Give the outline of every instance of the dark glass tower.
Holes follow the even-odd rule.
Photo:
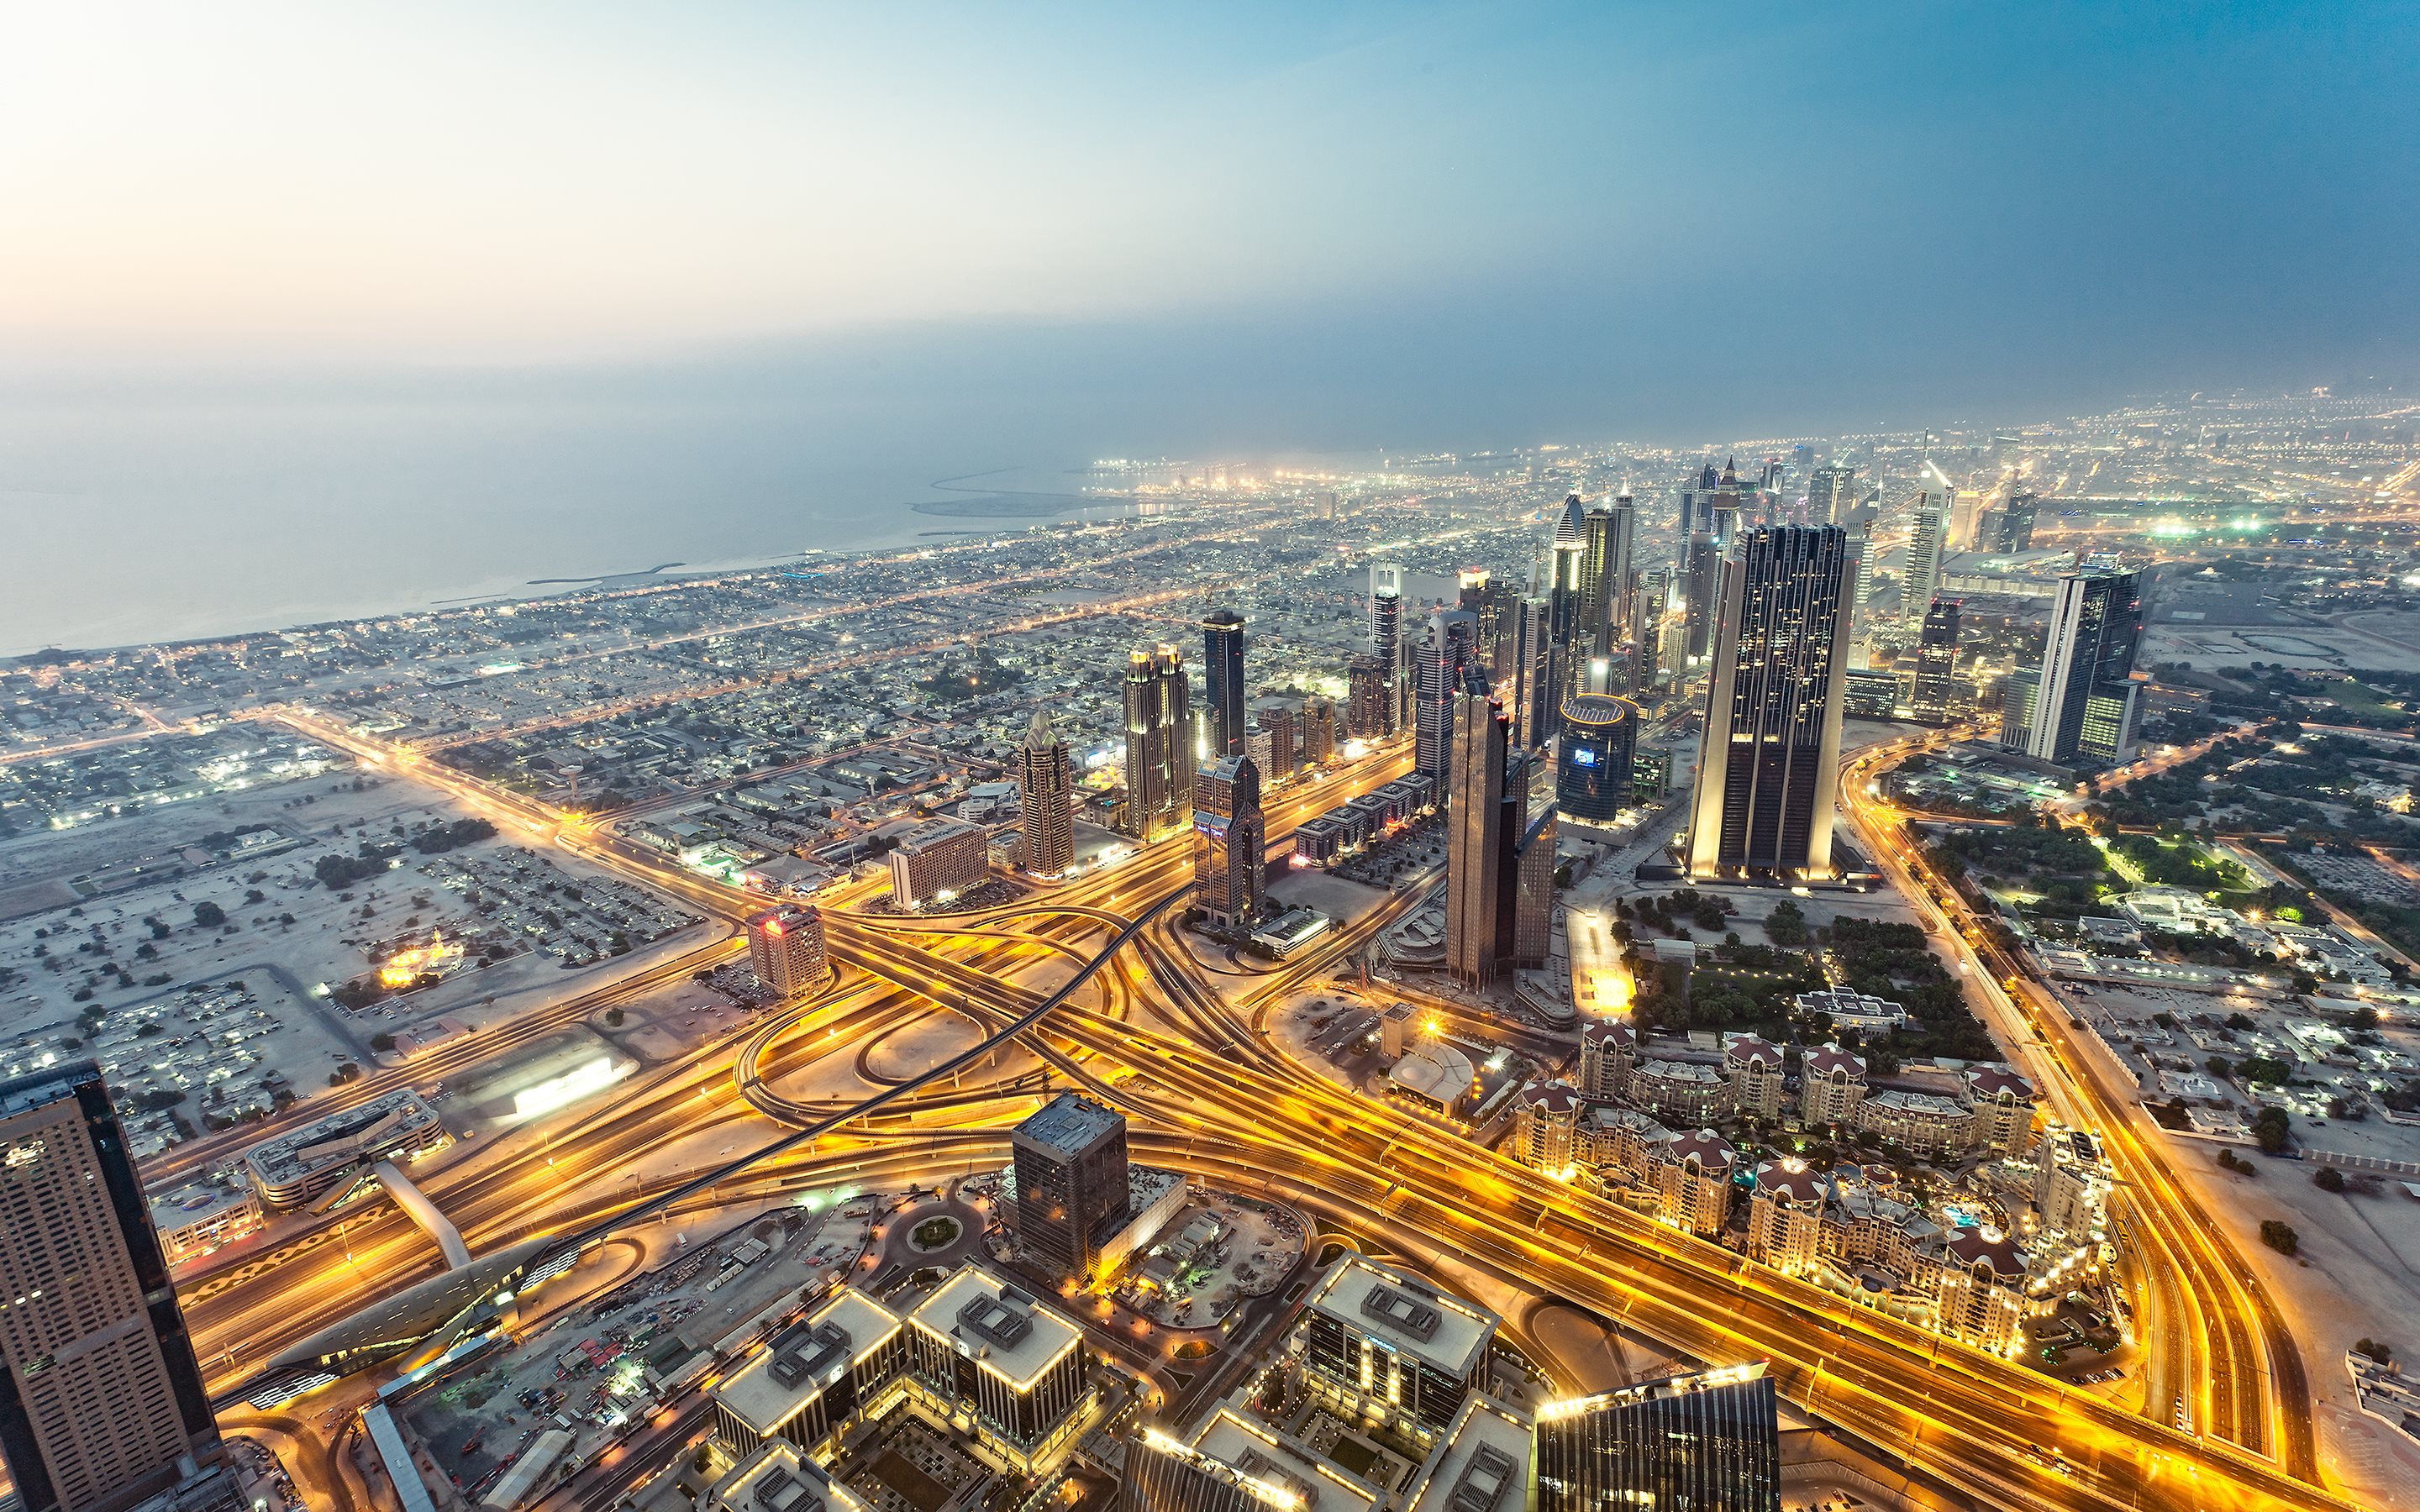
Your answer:
[[[2144,619],[2138,574],[2088,565],[2062,578],[2051,614],[2040,670],[2012,674],[2004,687],[2004,746],[2034,758],[2063,765],[2078,763],[2115,764],[2131,756],[2137,691],[2130,681]]]
[[[111,1512],[176,1486],[198,1464],[218,1462],[222,1443],[135,1167],[98,1067],[87,1059],[0,1082],[0,1291],[15,1302],[0,1310],[0,1446],[25,1512]]]
[[[1208,758],[1246,754],[1245,741],[1247,736],[1244,619],[1231,610],[1214,609],[1202,622],[1204,642],[1205,732]]]
[[[1846,532],[1836,527],[1786,526],[1749,530],[1726,563],[1688,843],[1688,869],[1692,876],[1829,877],[1846,656],[1850,551]]]
[[[1218,758],[1204,764],[1195,776],[1193,823],[1198,837],[1195,856],[1196,901],[1215,922],[1228,927],[1248,926],[1258,918],[1266,901],[1264,823],[1259,800],[1261,775],[1249,756]]]
[[[1590,823],[1608,824],[1633,804],[1633,756],[1638,722],[1637,706],[1621,697],[1597,694],[1575,694],[1562,706],[1557,774],[1557,808],[1569,818]]]
[[[1060,1275],[1082,1281],[1096,1268],[1103,1243],[1117,1232],[1131,1215],[1126,1122],[1123,1115],[1073,1093],[1065,1093],[1037,1111],[1014,1129],[1012,1140],[1016,1189],[1016,1235],[1027,1254]]]
[[[1416,656],[1415,761],[1417,769],[1431,776],[1441,795],[1446,791],[1451,764],[1452,714],[1451,702],[1474,664],[1477,626],[1476,617],[1466,610],[1442,610],[1432,616],[1428,633]]]
[[[1954,675],[1960,632],[1961,600],[1937,598],[1927,611],[1921,628],[1913,694],[1913,710],[1917,720],[1935,725],[1948,723],[1952,708],[1966,702],[1959,697]]]
[[[1447,881],[1447,968],[1452,979],[1466,985],[1483,985],[1494,980],[1499,952],[1499,912],[1507,902],[1503,889],[1508,841],[1505,834],[1509,720],[1476,680],[1451,701],[1452,747]],[[1512,839],[1519,838],[1517,818]]]
[[[1781,1503],[1777,1400],[1774,1381],[1761,1365],[1665,1379],[1590,1398],[1551,1405],[1540,1412],[1535,1442],[1535,1512],[1637,1512],[1640,1508],[1686,1508],[1690,1512],[1778,1512]]]
[[[1997,517],[1997,533],[1993,545],[1996,550],[2012,553],[2030,550],[2038,515],[2039,497],[2031,491],[2020,489],[2012,492]]]

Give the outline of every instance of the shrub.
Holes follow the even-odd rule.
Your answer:
[[[2272,1219],[2261,1222],[2259,1232],[2262,1242],[2282,1255],[2292,1256],[2297,1252],[2300,1239],[2295,1229],[2281,1221]]]
[[[2251,1129],[2259,1149],[2265,1153],[2273,1155],[2282,1153],[2287,1147],[2289,1120],[2285,1109],[2271,1106],[2263,1108],[2252,1122]]]
[[[2346,1190],[2347,1182],[2343,1173],[2335,1166],[2321,1167],[2315,1175],[2314,1182],[2319,1189],[2333,1193],[2341,1193]]]
[[[396,1037],[391,1033],[382,1031],[371,1037],[370,1045],[373,1050],[380,1053],[391,1052],[396,1047]]]
[[[2365,1356],[2381,1365],[2391,1364],[2393,1352],[2391,1344],[2366,1337],[2357,1340],[2352,1347],[2352,1351]]]
[[[215,903],[207,900],[194,904],[193,911],[194,923],[199,928],[215,929],[226,923],[226,917],[223,908]]]

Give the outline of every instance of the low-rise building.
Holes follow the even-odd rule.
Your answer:
[[[902,1319],[861,1290],[844,1287],[812,1314],[780,1333],[712,1390],[716,1434],[744,1457],[770,1440],[783,1440],[811,1455],[860,1421],[880,1415],[896,1397],[908,1365],[908,1335]]]
[[[951,1274],[908,1318],[908,1380],[920,1401],[1000,1465],[1031,1478],[1081,1432],[1094,1393],[1088,1379],[1080,1328],[1020,1289],[971,1262]]]
[[[1637,1041],[1630,1023],[1610,1019],[1590,1021],[1581,1028],[1578,1089],[1584,1097],[1599,1102],[1629,1097],[1632,1073],[1637,1059]]]
[[[303,1206],[369,1165],[396,1159],[416,1160],[453,1142],[440,1119],[413,1088],[399,1088],[252,1147],[243,1156],[243,1168],[267,1210],[277,1212]]]
[[[1724,1072],[1730,1086],[1733,1109],[1740,1114],[1768,1121],[1778,1121],[1782,1112],[1785,1067],[1782,1051],[1758,1036],[1742,1034],[1728,1037],[1724,1054]]]
[[[1659,1217],[1671,1226],[1708,1238],[1719,1237],[1729,1224],[1737,1155],[1732,1147],[1708,1128],[1677,1136],[1655,1151],[1654,1182],[1661,1196]]]
[[[1973,1135],[1976,1146],[2006,1155],[2022,1155],[2030,1143],[2036,1092],[2027,1079],[2005,1066],[1982,1066],[1969,1068],[1962,1073],[1968,1099],[1975,1115]]]
[[[1583,1103],[1576,1090],[1566,1082],[1553,1081],[1531,1083],[1515,1095],[1513,1130],[1510,1151],[1520,1163],[1551,1175],[1572,1171],[1579,1164],[1579,1132]]]
[[[1465,1300],[1446,1295],[1417,1277],[1362,1256],[1349,1254],[1330,1268],[1307,1297],[1292,1347],[1311,1393],[1348,1414],[1349,1420],[1370,1419],[1426,1447],[1455,1421],[1466,1398],[1482,1384],[1487,1358],[1500,1321],[1496,1314]]]
[[[1629,1100],[1665,1119],[1683,1124],[1708,1124],[1729,1115],[1733,1109],[1733,1086],[1718,1068],[1704,1064],[1651,1059],[1639,1064],[1631,1072]]]
[[[167,1263],[173,1267],[203,1257],[260,1230],[262,1214],[258,1193],[251,1186],[230,1189],[196,1184],[149,1198],[152,1221]]]
[[[1789,1275],[1805,1275],[1813,1270],[1823,1253],[1826,1199],[1830,1183],[1826,1177],[1809,1169],[1802,1160],[1768,1160],[1759,1165],[1749,1207],[1748,1257]]]
[[[1915,1154],[1952,1160],[1966,1153],[1974,1145],[1975,1115],[1969,1107],[1952,1099],[1932,1094],[1894,1089],[1868,1096],[1854,1108],[1852,1119],[1857,1128]]]
[[[983,828],[955,819],[933,819],[917,825],[902,838],[889,855],[893,902],[901,908],[919,910],[961,897],[987,880],[988,835]]]
[[[1802,1060],[1800,1106],[1802,1122],[1809,1128],[1849,1123],[1868,1092],[1866,1065],[1861,1057],[1827,1044],[1822,1048],[1807,1052]]]

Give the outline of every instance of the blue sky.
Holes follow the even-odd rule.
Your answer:
[[[131,371],[342,373],[362,384],[435,382],[467,365],[579,384],[633,372],[765,372],[814,389],[1007,385],[1018,405],[1106,405],[1147,441],[1317,446],[1686,425],[1693,430],[2057,412],[2135,388],[2402,380],[2412,371],[2420,221],[2420,6],[1698,5],[1063,8],[23,6],[0,23],[0,343],[11,389]]]

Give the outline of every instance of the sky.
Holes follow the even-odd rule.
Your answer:
[[[198,384],[221,394],[308,391],[474,394],[495,380],[580,395],[662,378],[799,385],[876,405],[948,390],[1015,411],[1105,406],[1136,447],[1333,446],[1828,425],[2063,413],[2138,389],[2402,382],[2412,373],[2420,271],[2420,6],[1770,4],[1198,7],[105,4],[0,4],[0,404]]]

